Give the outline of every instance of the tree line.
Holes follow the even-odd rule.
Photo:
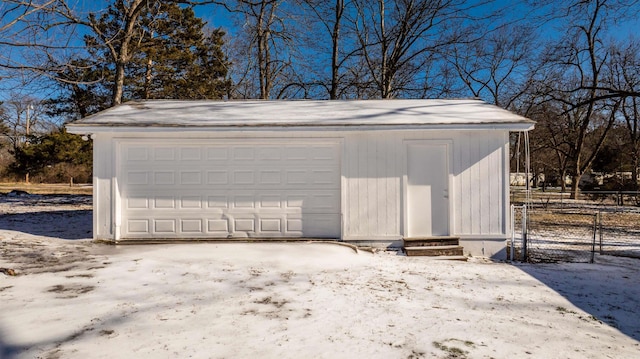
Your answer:
[[[579,179],[590,170],[615,174],[630,171],[633,179],[618,185],[628,189],[637,189],[640,154],[640,134],[638,130],[639,43],[633,32],[624,29],[638,17],[639,1],[621,0],[524,0],[511,2],[451,0],[128,0],[99,1],[91,5],[75,0],[5,0],[1,6],[0,44],[2,48],[0,88],[11,88],[0,113],[7,154],[6,172],[19,176],[39,171],[57,160],[40,161],[34,149],[61,124],[134,99],[337,99],[478,97],[537,121],[536,129],[530,134],[533,173],[544,173],[547,182],[556,177],[564,190],[566,176],[571,178],[571,194],[577,196]],[[524,160],[513,150],[512,168]],[[27,116],[34,126],[30,134],[26,131]],[[221,27],[210,19],[225,23]]]

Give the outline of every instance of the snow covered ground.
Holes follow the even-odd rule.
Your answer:
[[[369,253],[338,244],[308,243],[210,243],[112,246],[90,242],[91,219],[90,200],[80,197],[35,197],[12,199],[0,197],[0,268],[16,269],[17,277],[0,274],[0,358],[436,358],[640,358],[640,260],[598,256],[595,264],[521,264],[493,263],[478,257],[466,262],[445,262],[402,256],[392,252]]]

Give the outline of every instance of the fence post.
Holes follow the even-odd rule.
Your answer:
[[[522,249],[521,262],[525,262],[527,258],[528,235],[527,230],[528,232],[527,219],[527,206],[525,203],[522,207]]]
[[[599,251],[600,255],[603,255],[603,240],[602,217],[602,213],[600,210],[598,213],[599,237]]]
[[[514,261],[515,257],[515,247],[514,243],[515,239],[515,207],[513,204],[510,206],[511,216],[511,239],[509,251],[509,255],[506,259],[511,262]]]
[[[593,223],[593,231],[592,246],[590,263],[594,263],[595,251],[596,236],[598,220],[598,213],[596,213],[594,214]]]

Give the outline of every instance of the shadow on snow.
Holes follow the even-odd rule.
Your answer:
[[[7,230],[16,231],[38,236],[54,237],[67,240],[75,240],[92,238],[92,210],[68,210],[7,214],[0,215],[0,230]]]
[[[592,316],[591,320],[597,320],[615,328],[633,339],[640,341],[640,323],[637,319],[639,314],[637,300],[640,296],[640,279],[636,268],[640,265],[640,260],[625,258],[611,259],[617,263],[608,265],[596,264],[563,263],[559,264],[523,264],[516,267],[543,283],[548,287],[561,295],[577,307]],[[596,262],[604,261],[608,261],[607,256],[602,256],[600,261],[596,258]]]

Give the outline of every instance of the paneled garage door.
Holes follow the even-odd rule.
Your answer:
[[[234,238],[257,237],[311,237],[340,238],[340,147],[337,141],[310,139],[273,139],[257,141],[229,142],[220,140],[180,142],[154,141],[120,142],[119,154],[118,186],[121,198],[121,238]]]

